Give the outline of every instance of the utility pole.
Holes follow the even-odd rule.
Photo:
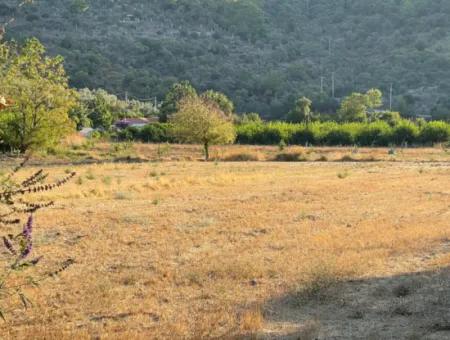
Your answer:
[[[125,91],[125,100],[128,105],[128,93],[129,92]]]
[[[322,94],[323,94],[324,82],[324,77],[322,76],[319,78],[321,79],[320,92]]]
[[[334,100],[335,96],[335,72],[332,72],[332,97]]]
[[[328,49],[329,55],[331,58],[332,54],[332,39],[330,36],[328,39]]]
[[[390,88],[390,94],[389,105],[390,111],[392,111],[392,107],[393,93],[393,83],[391,83]]]

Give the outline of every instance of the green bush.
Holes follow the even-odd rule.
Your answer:
[[[389,146],[391,139],[392,129],[390,125],[386,122],[382,121],[379,121],[363,125],[356,135],[355,139],[355,143],[362,146]]]
[[[326,133],[322,139],[323,143],[330,146],[341,145],[354,145],[355,141],[356,130],[360,124],[344,124],[340,125],[336,124],[333,128]]]
[[[255,137],[259,141],[258,144],[276,145],[281,143],[282,141],[286,142],[289,138],[289,127],[292,127],[292,124],[276,122],[268,123],[262,131]]]
[[[139,131],[140,130],[134,127],[128,127],[128,128],[118,131],[117,136],[118,140],[121,141],[134,141],[138,139]]]
[[[310,145],[315,144],[317,143],[315,134],[313,130],[310,126],[303,124],[299,124],[294,130],[290,137],[288,141],[289,144],[302,145]]]
[[[237,127],[237,142],[241,144],[275,145],[279,145],[283,141],[288,142],[294,128],[294,124],[292,124],[281,122],[271,122],[266,124],[255,122],[239,125]]]
[[[402,120],[393,128],[391,142],[396,145],[409,144],[413,144],[418,142],[419,133],[419,129],[417,125],[412,122],[408,120]]]
[[[442,121],[433,121],[422,125],[420,132],[420,140],[422,143],[429,144],[442,143],[448,141],[450,137],[450,125]]]
[[[260,122],[251,122],[245,124],[237,125],[236,130],[237,137],[236,138],[236,142],[239,144],[258,144],[254,141],[256,140],[255,136],[260,134],[262,130],[264,130],[266,125]]]
[[[387,122],[383,121],[377,121],[370,123],[351,123],[339,124],[335,122],[316,122],[309,124],[291,124],[282,122],[260,123],[253,123],[242,124],[237,126],[237,143],[244,144],[279,145],[283,141],[291,145],[304,145],[308,144],[321,145],[342,145],[383,146],[409,144],[427,144],[440,143],[448,141],[450,137],[450,124],[443,122],[432,122],[419,125],[408,120],[400,120],[396,125],[392,126]]]
[[[174,141],[171,132],[171,125],[167,123],[153,123],[155,124],[150,124],[140,129],[138,137],[142,142],[147,143],[161,143],[172,142]]]
[[[167,123],[153,123],[141,128],[133,127],[129,127],[125,129],[121,130],[117,132],[117,138],[121,141],[140,141],[146,143],[160,143],[173,142],[174,140],[171,134],[171,125]]]

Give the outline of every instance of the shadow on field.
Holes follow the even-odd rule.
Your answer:
[[[344,282],[314,288],[296,292],[268,302],[264,307],[264,315],[268,327],[260,334],[253,337],[259,339],[298,339],[302,340],[323,339],[450,339],[450,267],[439,271],[414,273],[405,275]]]

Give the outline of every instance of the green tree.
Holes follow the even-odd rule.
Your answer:
[[[81,130],[85,127],[91,127],[93,123],[92,122],[90,118],[90,113],[87,107],[80,103],[76,106],[76,107],[72,108],[69,113],[69,116],[76,125],[77,130]]]
[[[73,90],[69,89],[68,80],[63,67],[63,60],[60,56],[52,58],[45,55],[45,49],[37,39],[29,39],[21,48],[11,43],[5,43],[1,45],[0,65],[4,66],[0,70],[0,88],[4,89],[4,96],[11,99],[13,104],[0,114],[0,137],[4,143],[23,152],[29,149],[45,148],[55,144],[75,127],[69,116],[69,112],[76,102],[76,94]]]
[[[312,101],[306,97],[302,96],[304,97],[301,97],[296,100],[294,108],[288,113],[287,120],[294,123],[304,122],[308,123],[311,122],[312,117],[312,113],[311,109]]]
[[[78,91],[78,95],[79,99],[77,107],[71,111],[71,117],[76,122],[79,129],[83,127],[92,125],[97,128],[109,129],[114,121],[123,118],[130,118],[156,115],[157,110],[151,102],[142,102],[135,100],[124,101],[102,89],[90,90],[85,88]]]
[[[230,117],[229,117],[215,105],[198,97],[188,97],[180,102],[178,111],[170,118],[173,125],[173,131],[176,138],[183,142],[192,143],[199,143],[203,145],[205,154],[205,159],[209,160],[209,146],[216,144],[227,144],[232,143],[235,139],[236,135],[234,126]]]
[[[377,111],[370,115],[370,119],[371,121],[375,121],[379,120],[387,122],[390,126],[394,126],[395,125],[402,119],[400,113],[395,111]]]
[[[166,95],[161,108],[160,113],[160,122],[167,122],[171,115],[178,111],[179,107],[179,103],[186,98],[192,98],[197,97],[197,92],[193,86],[191,85],[189,81],[183,81],[173,85]]]
[[[211,90],[209,90],[201,94],[201,98],[212,103],[215,103],[227,116],[231,116],[234,112],[234,105],[232,101],[224,94],[223,93]]]
[[[102,128],[108,130],[111,126],[113,122],[114,118],[111,109],[110,105],[108,105],[107,99],[99,93],[96,93],[93,105],[93,110],[90,116],[93,123],[94,127],[98,128]]]
[[[371,89],[364,94],[360,93],[353,93],[349,96],[345,98],[342,102],[338,112],[342,120],[347,121],[366,121],[368,117],[368,110],[377,108],[382,105],[382,93],[377,89]]]

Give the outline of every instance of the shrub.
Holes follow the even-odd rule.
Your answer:
[[[255,136],[259,134],[265,128],[265,124],[258,122],[250,122],[252,123],[242,124],[237,126],[236,129],[236,142],[240,144],[256,144],[256,138]]]
[[[442,121],[435,121],[424,124],[421,128],[420,133],[420,139],[422,143],[432,144],[437,143],[442,143],[448,141],[450,137],[450,125]]]
[[[412,144],[418,141],[419,132],[419,128],[412,122],[407,120],[402,120],[393,128],[392,135],[392,142],[397,145],[401,145],[406,143],[408,144]]]
[[[117,136],[118,140],[123,141],[132,141],[136,140],[139,133],[138,129],[133,127],[128,127],[128,128],[118,131]]]
[[[295,129],[295,125],[283,122],[271,122],[267,124],[259,123],[251,123],[239,125],[237,128],[237,142],[243,144],[275,145],[279,145],[283,140],[285,143],[289,141],[291,135]]]
[[[139,132],[139,138],[142,142],[147,143],[160,143],[173,142],[174,140],[172,136],[171,129],[172,128],[171,124],[165,123],[153,123],[155,124],[150,124],[142,128]]]
[[[315,144],[316,140],[315,135],[313,130],[310,126],[303,124],[302,124],[297,127],[291,135],[288,141],[290,143],[288,144],[304,145],[308,145]]]
[[[324,143],[327,145],[350,145],[354,144],[354,139],[352,134],[350,130],[346,129],[342,126],[338,126],[327,133],[324,138]]]
[[[314,136],[315,143],[320,144],[326,144],[326,137],[332,130],[337,128],[340,125],[335,122],[318,122],[316,123],[310,124],[308,128],[311,130]]]
[[[278,145],[284,142],[291,145],[305,145],[309,144],[320,145],[353,145],[355,144],[365,146],[388,146],[392,144],[400,145],[406,143],[419,143],[428,144],[448,141],[450,136],[450,124],[443,122],[438,122],[424,123],[420,126],[408,120],[400,120],[397,125],[392,126],[387,122],[379,120],[371,123],[351,123],[339,124],[335,122],[314,122],[310,124],[291,124],[282,122],[260,123],[254,123],[242,124],[237,126],[237,142],[243,144]]]
[[[269,145],[274,145],[279,144],[283,141],[288,140],[288,133],[280,123],[268,123],[265,127],[256,137],[258,144]]]
[[[356,144],[364,146],[388,146],[391,138],[392,130],[391,126],[387,123],[382,121],[378,121],[365,125],[363,125],[355,137]]]
[[[303,155],[302,153],[279,153],[274,157],[273,161],[280,162],[296,162],[305,161],[306,159]]]
[[[9,231],[2,239],[4,250],[0,259],[1,268],[0,275],[2,279],[0,286],[0,317],[5,319],[4,305],[13,305],[17,300],[25,309],[32,304],[25,295],[24,289],[35,285],[39,282],[56,275],[74,263],[74,259],[68,259],[62,263],[60,267],[44,274],[36,276],[35,267],[41,266],[43,256],[33,257],[33,250],[36,245],[33,238],[35,228],[33,215],[38,211],[53,205],[54,201],[42,201],[36,202],[29,199],[34,194],[54,190],[64,185],[75,176],[75,172],[70,172],[63,178],[50,184],[45,182],[49,174],[45,173],[42,169],[35,172],[23,180],[18,180],[16,174],[25,166],[26,160],[8,174],[0,176],[0,207],[2,211],[0,218],[0,227],[4,232]],[[18,229],[22,227],[21,232],[17,233],[13,228]]]

